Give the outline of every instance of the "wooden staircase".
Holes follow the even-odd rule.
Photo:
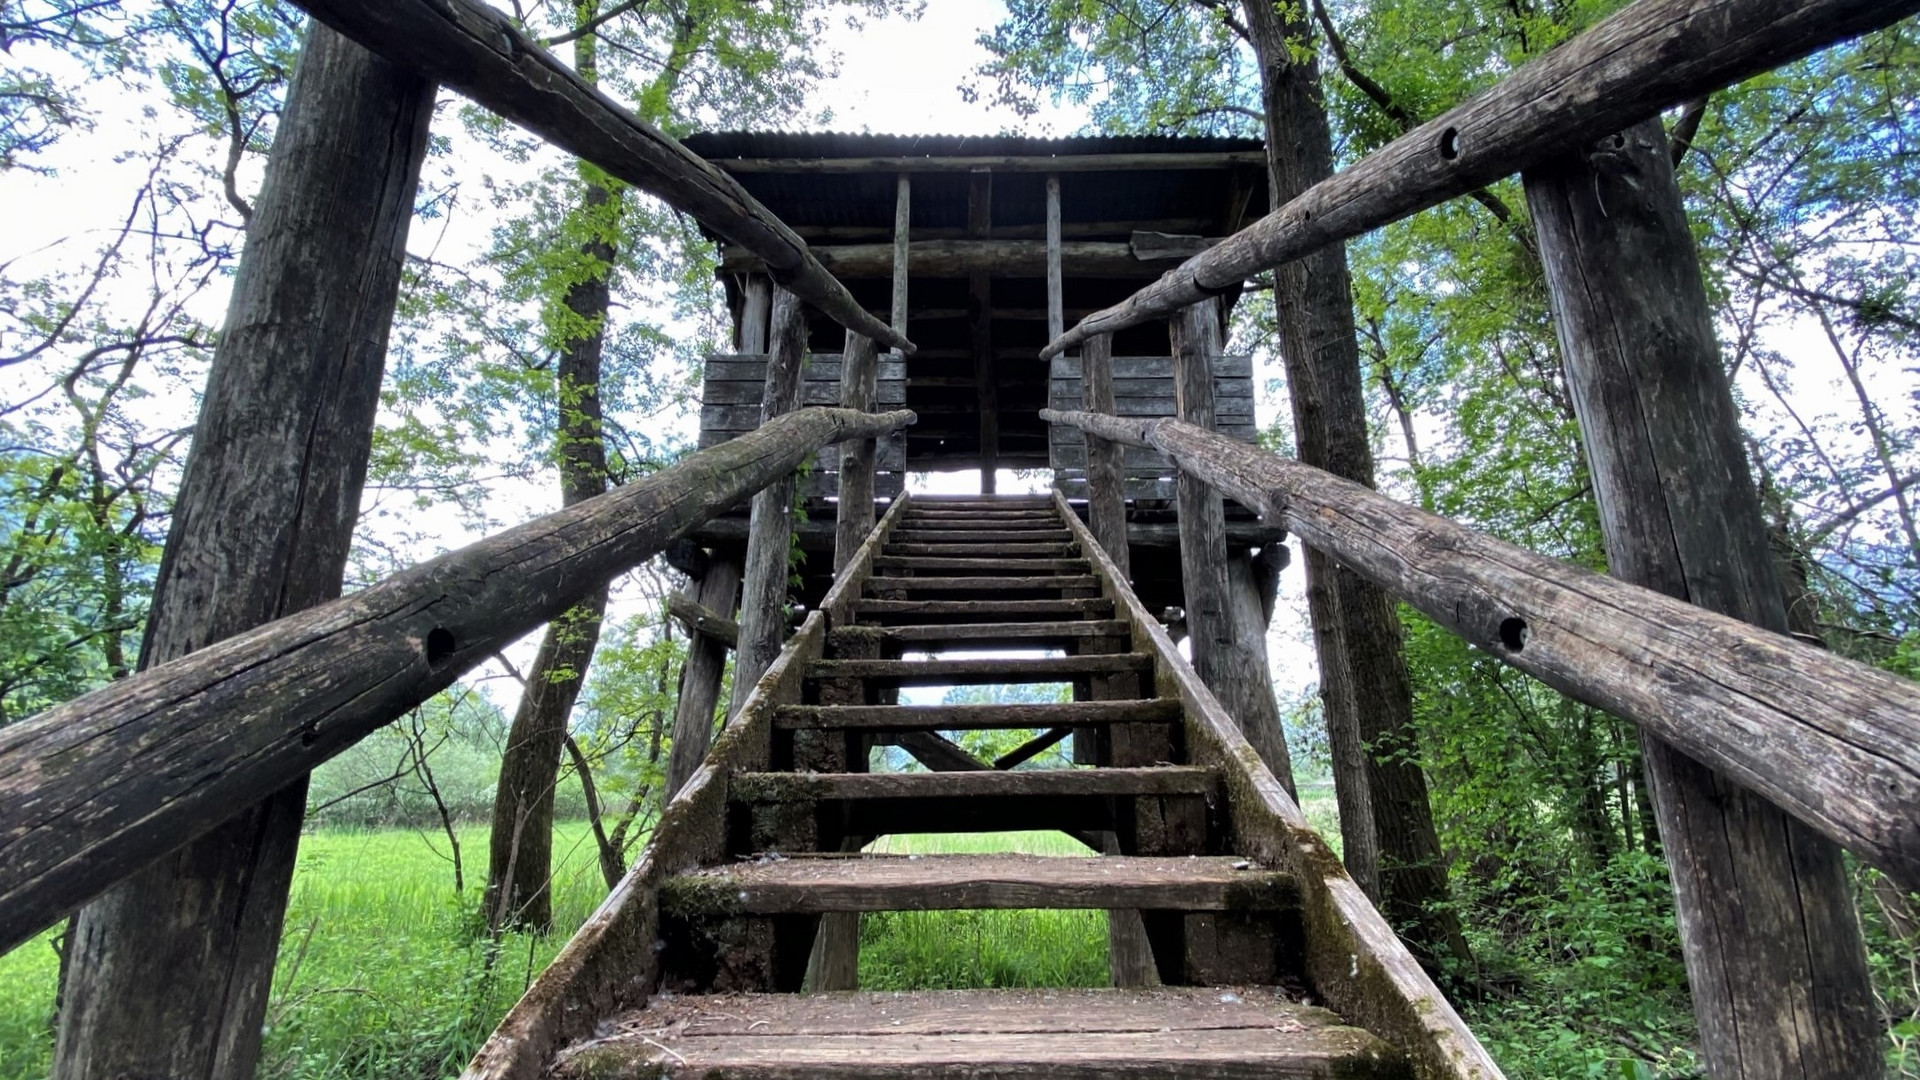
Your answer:
[[[477,1057],[472,1076],[827,1078],[832,1077],[1309,1077],[1498,1076],[1453,1012],[1409,958],[1113,569],[1064,502],[1039,496],[899,499],[665,815],[645,858]],[[852,985],[859,913],[990,908],[1102,909],[1111,912],[1112,989],[865,992]],[[862,850],[886,834],[1064,830],[1097,852],[1083,857],[870,854]],[[1071,682],[1074,701],[1048,704],[900,705],[899,687]],[[1027,728],[1039,734],[993,762],[975,759],[942,731]],[[868,772],[874,746],[899,745],[926,771]],[[1033,759],[1070,738],[1078,767],[1037,768]],[[612,971],[606,955],[633,957],[641,972]],[[1008,659],[988,650],[1051,652]]]

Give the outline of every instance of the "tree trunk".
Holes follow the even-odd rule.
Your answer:
[[[1367,797],[1374,827],[1379,900],[1388,919],[1408,937],[1410,947],[1430,968],[1440,958],[1471,959],[1457,919],[1448,906],[1447,881],[1412,722],[1411,695],[1398,616],[1390,597],[1355,573],[1308,552],[1309,600],[1320,654],[1323,697],[1336,763],[1356,745],[1364,747]],[[1335,244],[1277,269],[1275,298],[1301,461],[1372,487],[1373,468],[1349,275],[1343,246]],[[1289,43],[1313,38],[1304,10],[1294,7],[1288,16],[1267,0],[1245,0],[1246,23],[1261,65],[1272,199],[1276,207],[1332,174],[1331,135],[1312,54],[1296,60]],[[1315,606],[1315,586],[1324,586],[1325,594]],[[1348,788],[1354,786],[1350,770],[1342,768]]]
[[[1528,172],[1525,177],[1572,394],[1585,440],[1610,565],[1616,576],[1780,633],[1791,629],[1758,498],[1740,441],[1738,414],[1723,368],[1665,133],[1657,117]],[[1783,1076],[1821,1080],[1884,1075],[1880,1033],[1861,935],[1839,848],[1768,802],[1643,730],[1642,743],[1658,823],[1674,881],[1682,942],[1707,1070],[1719,1080]]]
[[[381,60],[324,27],[314,26],[301,57],[249,231],[158,577],[139,665],[144,669],[338,595],[368,462],[387,342],[436,88]],[[141,1076],[252,1080],[304,809],[304,778],[120,884],[84,908],[76,918],[52,1075],[63,1080]]]
[[[550,886],[554,798],[569,719],[597,647],[607,596],[604,588],[549,625],[542,638],[504,747],[490,830],[488,880],[483,902],[488,929],[521,928],[544,934],[552,929]],[[575,218],[586,223],[590,238],[579,249],[588,272],[567,287],[563,300],[572,324],[586,329],[560,344],[556,390],[558,425],[556,434],[563,508],[605,493],[607,472],[600,394],[602,360],[611,300],[611,272],[618,253],[613,239],[625,200],[595,168],[581,167],[584,190]],[[576,68],[587,81],[596,81],[595,35],[588,33],[575,41]]]

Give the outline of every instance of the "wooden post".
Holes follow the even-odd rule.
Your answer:
[[[1052,340],[1064,332],[1064,308],[1062,268],[1061,203],[1060,180],[1058,174],[1049,174],[1046,179],[1046,232],[1048,339]]]
[[[978,423],[982,495],[996,492],[998,461],[998,394],[992,345],[992,277],[985,269],[970,272],[968,307],[971,346],[978,394]],[[980,167],[970,173],[967,231],[970,237],[983,240],[989,238],[991,226],[992,172]]]
[[[909,254],[911,219],[911,179],[908,173],[900,173],[896,183],[896,203],[893,245],[891,323],[894,329],[904,337],[908,322],[909,279]]]
[[[736,330],[737,346],[740,353],[748,355],[759,355],[767,352],[773,288],[771,279],[763,274],[746,274],[743,290],[743,299],[740,320]]]
[[[670,801],[704,760],[713,738],[716,707],[730,643],[704,633],[692,632],[680,679],[665,788],[665,798]],[[716,557],[709,559],[704,573],[695,583],[695,601],[706,608],[726,616],[734,613],[740,592],[742,569],[739,559]]]
[[[215,357],[159,576],[139,666],[146,669],[338,595],[368,460],[389,330],[436,87],[318,25],[311,30],[288,95]],[[86,905],[75,921],[52,1075],[66,1079],[172,1075],[242,1080],[253,1077],[308,787],[303,774],[261,803],[227,803],[230,820]]]
[[[1130,553],[1127,539],[1124,452],[1119,444],[1086,432],[1086,473],[1088,485],[1088,513],[1090,530],[1119,570],[1130,581]],[[1112,339],[1110,335],[1097,335],[1087,340],[1082,353],[1082,375],[1086,410],[1112,415],[1115,408],[1111,355]]]
[[[1782,590],[1767,545],[1764,521],[1742,448],[1737,410],[1722,368],[1709,307],[1661,122],[1655,118],[1538,166],[1524,175],[1572,395],[1592,472],[1610,567],[1616,576],[1783,634],[1789,629]],[[1883,1076],[1881,1042],[1863,945],[1839,849],[1757,795],[1644,732],[1642,743],[1660,829],[1675,885],[1680,930],[1707,1071],[1719,1080],[1790,1076],[1819,1080]]]
[[[846,567],[874,525],[876,514],[874,490],[876,441],[858,440],[843,445],[840,454],[834,569],[836,575]],[[870,338],[847,331],[843,356],[840,392],[840,407],[866,412],[874,410],[877,396],[877,346]]]
[[[1228,552],[1222,496],[1204,482],[1182,469],[1178,480],[1177,499],[1184,602],[1195,670],[1220,699],[1276,777],[1290,793],[1295,789],[1268,668],[1244,640],[1248,630],[1236,624],[1229,577]],[[1212,362],[1223,349],[1218,303],[1209,300],[1184,308],[1171,325],[1176,406],[1180,420],[1211,430],[1215,428]]]
[[[778,656],[784,637],[795,480],[791,474],[756,493],[752,501],[739,622],[740,634],[729,715],[736,715],[759,679]],[[801,375],[806,356],[807,329],[804,303],[793,294],[779,288],[774,295],[771,314],[771,335],[762,408],[761,424],[799,408],[801,400]]]

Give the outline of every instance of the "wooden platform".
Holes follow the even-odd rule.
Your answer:
[[[1297,1004],[1270,988],[1167,988],[1152,990],[953,991],[795,995],[719,995],[662,999],[612,1022],[612,1033],[566,1051],[555,1075],[571,1078],[702,1078],[706,1080],[983,1080],[1005,1076],[1054,1080],[1171,1080],[1175,1078],[1396,1080],[1410,1075],[1402,1058],[1374,1035],[1343,1023],[1328,1010]]]

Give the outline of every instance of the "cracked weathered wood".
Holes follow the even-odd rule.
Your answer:
[[[676,591],[668,595],[667,603],[668,613],[681,624],[689,636],[702,635],[731,647],[738,645],[739,627],[735,621],[701,602]]]
[[[876,511],[874,490],[876,447],[874,440],[855,440],[842,445],[839,462],[834,559],[835,574],[844,570],[875,524]],[[878,360],[876,343],[870,338],[849,331],[846,337],[841,375],[840,400],[842,407],[871,412],[876,407]]]
[[[1147,699],[1132,701],[1089,701],[1035,704],[897,705],[857,706],[790,706],[781,708],[774,719],[776,728],[805,729],[859,729],[875,731],[1025,729],[1116,723],[1178,723],[1181,717],[1179,702],[1162,699]]]
[[[843,773],[839,774],[739,773],[732,778],[731,798],[740,802],[781,803],[826,800],[891,800],[1034,797],[1203,796],[1212,791],[1214,782],[1208,769],[1182,766],[1146,768],[1065,769],[907,773]]]
[[[642,480],[409,569],[358,593],[238,635],[71,701],[0,732],[0,950],[18,944],[117,881],[304,774],[441,689],[518,637],[559,615],[585,594],[643,561],[685,531],[792,469],[818,446],[904,427],[912,413],[865,414],[807,408],[719,447],[702,450]]]
[[[923,618],[965,618],[979,622],[1000,617],[1037,616],[1108,615],[1112,609],[1111,601],[1102,598],[1081,599],[972,601],[968,600],[886,600],[864,599],[853,602],[852,609],[858,616],[919,616]]]
[[[846,328],[912,354],[913,345],[867,311],[810,253],[807,244],[732,178],[606,96],[515,26],[510,16],[477,0],[298,0],[311,16],[401,67],[416,70],[561,148],[686,212],[724,238],[757,254],[776,283],[810,302]]]
[[[1920,9],[1920,0],[1640,0],[1516,70],[1499,84],[1367,156],[1356,165],[1318,184],[1121,303],[1086,318],[1041,350],[1043,359],[1064,353],[1096,333],[1110,333],[1172,315],[1183,307],[1223,293],[1260,272],[1336,242],[1350,239],[1518,172],[1572,145],[1599,139],[1681,103],[1871,30],[1888,26]]]
[[[1298,906],[1297,888],[1288,874],[1255,868],[1237,857],[1074,857],[991,854],[769,860],[706,869],[669,881],[662,891],[662,907],[671,911],[677,906],[707,916],[715,904],[728,914],[762,914],[931,910],[1148,908],[1198,911],[1291,909]]]
[[[1124,654],[1026,658],[949,658],[926,660],[819,660],[808,670],[810,679],[857,679],[903,686],[1071,681],[1074,677],[1151,670],[1151,659],[1143,654]]]
[[[792,551],[795,477],[788,473],[757,491],[752,498],[744,563],[730,715],[737,714],[753,685],[779,655],[784,638]],[[783,288],[775,290],[771,312],[769,345],[759,422],[763,426],[801,407],[801,371],[806,359],[806,316],[801,297]]]
[[[1622,716],[1756,792],[1908,887],[1920,887],[1920,685],[1647,589],[1535,554],[1273,453],[1172,420],[1140,421],[1048,411],[1042,417],[1164,451],[1244,504],[1283,520],[1293,532],[1491,654],[1580,701]]]
[[[729,619],[734,631],[731,642],[703,634],[691,637],[680,675],[664,794],[670,800],[693,774],[711,745],[727,659],[738,640],[738,624]],[[698,599],[704,610],[734,612],[738,606],[743,567],[737,556],[717,556],[709,560],[696,585]]]

